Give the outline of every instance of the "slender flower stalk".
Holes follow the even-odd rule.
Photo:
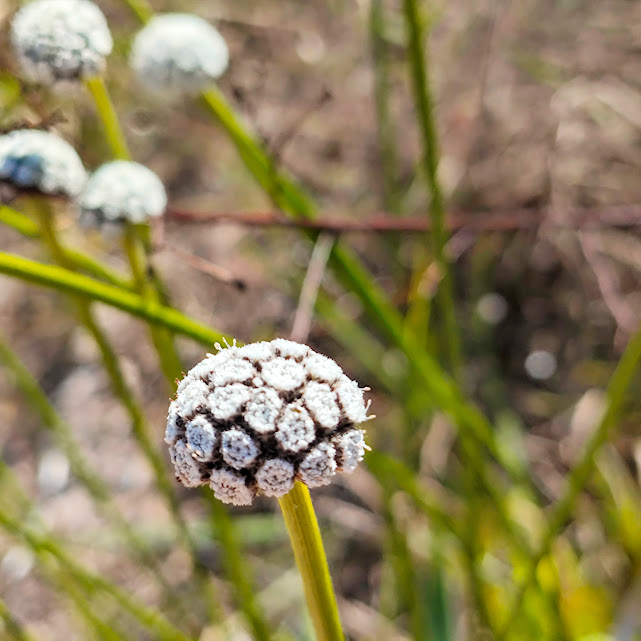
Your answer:
[[[68,247],[66,251],[68,259],[74,270],[85,272],[121,289],[132,290],[132,284],[130,280],[115,270],[92,257]],[[23,214],[5,205],[0,205],[0,223],[9,226],[27,238],[40,239],[40,232],[38,224]]]
[[[278,499],[286,525],[296,561],[302,578],[307,603],[317,636],[317,641],[344,641],[344,635],[340,621],[337,605],[320,532],[308,488],[297,480],[292,490]]]
[[[126,139],[122,130],[112,101],[108,92],[102,76],[97,75],[90,77],[85,80],[85,84],[93,99],[104,128],[106,139],[111,149],[114,158],[124,160],[130,160],[130,155]]]
[[[404,0],[403,7],[409,46],[409,59],[415,103],[424,145],[423,158],[425,172],[431,195],[430,209],[432,248],[434,259],[441,272],[441,282],[437,291],[437,299],[442,317],[441,322],[442,334],[445,344],[450,368],[455,378],[459,379],[462,362],[460,340],[456,316],[451,271],[445,252],[445,245],[447,238],[445,230],[445,211],[443,194],[438,175],[438,146],[437,131],[434,119],[434,106],[432,97],[424,48],[425,31],[423,18],[417,0]]]
[[[0,597],[0,622],[3,626],[11,641],[34,641],[34,637],[29,634],[12,614],[4,601]]]
[[[124,221],[123,247],[128,258],[137,291],[146,299],[159,302],[161,297],[158,288],[154,286],[154,279],[150,278],[149,257],[146,248],[146,241],[142,228]],[[94,101],[97,112],[103,124],[107,140],[116,159],[131,161],[131,157],[121,125],[102,77],[97,76],[89,79],[85,83]],[[165,330],[155,327],[150,327],[150,334],[164,373],[172,390],[175,380],[182,375],[182,367],[171,335]]]

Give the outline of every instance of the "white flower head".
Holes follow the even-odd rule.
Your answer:
[[[117,160],[103,165],[94,172],[89,179],[84,190],[79,199],[82,221],[94,226],[99,226],[105,223],[121,223],[128,222],[134,224],[144,223],[149,218],[162,216],[167,204],[167,197],[163,184],[157,175],[145,166],[131,161]]]
[[[75,81],[101,73],[105,66],[105,59],[112,50],[113,42],[105,17],[97,6],[88,0],[34,0],[20,9],[14,17],[11,27],[11,42],[20,64],[27,75],[33,80],[46,84],[53,84],[60,81]]]
[[[196,93],[204,89],[225,72],[229,63],[229,53],[226,42],[218,31],[204,19],[192,14],[168,13],[154,18],[140,31],[133,42],[130,60],[132,68],[143,83],[151,89],[162,92],[166,91]]]
[[[281,497],[290,490],[296,478],[312,487],[329,484],[337,472],[352,472],[363,458],[366,447],[363,432],[357,424],[369,419],[361,388],[345,375],[335,362],[298,343],[279,339],[240,347],[232,346],[206,358],[191,369],[179,384],[176,398],[170,405],[166,436],[178,478],[188,486],[209,484],[219,500],[237,505],[249,505],[257,493]]]
[[[0,181],[5,182],[19,189],[32,190],[48,195],[60,195],[68,197],[75,197],[80,193],[86,181],[87,176],[81,160],[72,146],[55,134],[35,129],[18,129],[0,137]]]

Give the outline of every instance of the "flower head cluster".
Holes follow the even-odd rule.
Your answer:
[[[80,193],[86,181],[86,173],[81,160],[75,150],[66,141],[54,134],[34,129],[23,129],[13,131],[0,137],[0,180],[21,189],[27,189],[50,195],[59,195],[74,197]]]
[[[84,221],[96,226],[106,223],[116,223],[129,222],[135,224],[143,223],[150,217],[162,216],[168,201],[163,184],[156,174],[137,162],[117,160],[103,165],[92,174],[79,200],[81,216]]]
[[[66,80],[73,81],[100,73],[104,69],[106,56],[112,51],[113,42],[105,17],[97,6],[88,0],[36,0],[21,8],[12,20],[11,41],[19,61],[25,72],[34,80],[48,84]]]
[[[140,31],[133,42],[130,61],[135,72],[143,83],[151,89],[159,91],[197,92],[205,88],[224,73],[229,63],[229,52],[225,41],[218,31],[206,21],[197,16],[189,14],[171,13],[155,17]]]
[[[329,484],[337,471],[352,472],[363,457],[366,448],[363,431],[357,426],[368,419],[362,389],[345,375],[335,362],[304,345],[283,339],[277,339],[270,342],[253,343],[240,348],[233,346],[208,356],[191,370],[180,383],[176,398],[170,405],[165,437],[178,479],[189,488],[209,484],[221,501],[238,505],[249,505],[258,491],[270,496],[281,496],[291,489],[296,478],[311,487]]]

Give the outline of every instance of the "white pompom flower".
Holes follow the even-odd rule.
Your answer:
[[[352,472],[363,458],[366,448],[363,431],[357,425],[369,419],[362,389],[345,375],[334,361],[313,351],[305,345],[281,339],[239,347],[231,346],[207,357],[193,368],[179,384],[176,398],[170,405],[165,437],[178,480],[189,487],[209,485],[221,501],[237,505],[250,505],[258,492],[268,496],[282,496],[291,490],[296,478],[312,488],[330,483],[337,472]]]
[[[88,0],[35,0],[21,8],[14,16],[11,27],[11,42],[19,62],[25,73],[33,80],[46,84],[53,84],[60,81],[75,81],[99,74],[104,70],[106,58],[112,50],[113,42],[105,17],[97,6]]]
[[[163,92],[196,93],[206,88],[224,73],[229,63],[229,53],[227,45],[221,34],[205,20],[195,15],[178,13],[169,13],[154,17],[137,35],[131,49],[130,64],[142,83],[152,90]]]
[[[87,180],[87,175],[80,157],[71,145],[55,134],[35,129],[18,129],[0,137],[0,181],[10,185],[17,189],[38,192],[42,194],[63,196],[73,198],[81,192]]]
[[[167,196],[162,182],[156,174],[143,165],[130,161],[118,160],[102,165],[91,175],[78,201],[82,222],[95,226],[100,226],[105,223],[121,223],[128,222],[134,224],[144,223],[147,219],[160,216],[164,213],[167,203]]]

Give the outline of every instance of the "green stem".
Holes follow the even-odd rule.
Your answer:
[[[307,487],[297,480],[292,490],[278,500],[284,517],[294,554],[302,579],[307,603],[316,632],[318,641],[344,641],[344,636],[339,617],[336,601],[318,524]]]
[[[396,172],[397,156],[394,133],[390,117],[389,108],[390,85],[385,35],[385,21],[383,0],[371,0],[369,23],[374,75],[374,93],[377,121],[381,164],[383,203],[387,211],[398,212],[400,208],[399,195],[396,186]]]
[[[244,559],[237,528],[224,505],[217,499],[213,495],[209,488],[204,488],[203,491],[210,506],[212,528],[217,534],[224,553],[222,559],[226,574],[233,585],[237,604],[243,613],[252,631],[254,641],[269,641],[271,637],[269,625],[262,610],[256,598],[256,593]]]
[[[143,299],[159,303],[160,295],[150,275],[150,263],[138,229],[133,225],[127,224],[124,232],[123,243],[128,258],[135,284],[135,289]],[[183,369],[170,333],[163,328],[149,326],[150,335],[164,375],[173,394],[176,386],[176,381],[182,377]]]
[[[172,308],[144,300],[137,294],[100,282],[88,277],[54,265],[47,265],[8,253],[0,252],[0,273],[16,277],[32,283],[101,302],[157,325],[165,327],[179,334],[189,337],[206,346],[213,347],[217,342],[232,341],[230,337],[209,328],[189,318]]]
[[[125,137],[120,125],[116,112],[102,77],[100,76],[94,76],[85,80],[85,84],[92,96],[105,131],[105,136],[115,158],[123,160],[130,160],[130,155]]]
[[[85,84],[93,97],[97,112],[103,124],[106,138],[116,159],[132,160],[121,125],[106,86],[101,76],[96,76],[86,80]],[[129,261],[137,291],[145,299],[159,301],[159,294],[151,277],[149,258],[143,241],[144,229],[137,225],[126,224],[123,236],[124,249]],[[150,334],[163,371],[172,391],[175,390],[176,380],[181,377],[183,370],[171,336],[167,331],[154,327],[150,327]],[[148,7],[147,20],[151,15],[151,8]]]
[[[451,369],[456,379],[458,379],[462,364],[460,340],[456,318],[451,272],[445,252],[446,241],[444,200],[438,176],[438,141],[434,117],[434,108],[428,75],[424,45],[425,34],[423,18],[419,12],[418,0],[404,0],[403,5],[409,48],[409,58],[416,109],[423,140],[424,152],[423,163],[431,195],[430,209],[432,248],[435,260],[440,269],[442,279],[437,291],[437,301],[442,315],[441,322],[442,332]]]
[[[34,641],[34,639],[13,616],[3,600],[0,597],[0,622],[4,625],[4,630],[12,641]]]
[[[82,271],[123,289],[131,289],[131,282],[116,271],[84,254],[71,249],[66,249],[67,257],[74,269]],[[40,239],[39,225],[23,214],[4,205],[0,205],[0,223],[11,227],[27,238]]]
[[[565,491],[555,506],[548,521],[548,527],[538,550],[531,556],[523,579],[516,588],[513,606],[509,609],[510,615],[496,638],[500,640],[506,639],[510,631],[519,619],[522,610],[525,594],[534,581],[539,563],[549,552],[554,541],[566,523],[572,512],[576,500],[593,472],[597,452],[605,443],[620,417],[626,396],[641,361],[641,326],[636,334],[631,338],[622,356],[608,385],[607,394],[608,403],[604,414],[599,424],[587,442],[580,458],[567,477]]]

